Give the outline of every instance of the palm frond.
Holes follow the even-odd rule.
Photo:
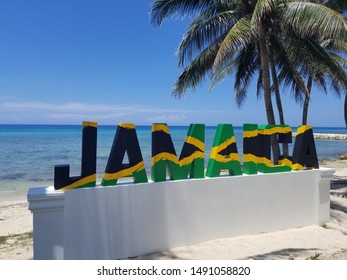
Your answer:
[[[269,14],[273,13],[275,11],[279,4],[282,4],[283,0],[258,0],[255,5],[251,20],[252,24],[255,28],[266,18],[267,18]]]
[[[263,88],[262,71],[260,68],[259,75],[257,80],[256,89],[257,87],[256,95],[258,100],[262,97],[263,93]]]
[[[172,93],[173,97],[181,98],[185,94],[188,89],[194,89],[207,75],[211,73],[216,54],[220,46],[222,40],[217,40],[211,44],[194,59],[183,71],[180,75],[175,83]]]
[[[241,18],[238,22],[233,25],[224,39],[216,56],[214,65],[214,69],[218,69],[226,61],[229,56],[230,58],[230,54],[244,47],[248,44],[254,41],[256,36],[251,29],[250,16],[246,16]]]
[[[321,3],[328,7],[342,14],[347,12],[347,2],[342,0],[325,0]]]
[[[154,0],[151,6],[149,14],[151,23],[156,26],[160,26],[165,19],[174,18],[183,18],[187,15],[197,13],[205,9],[214,3],[216,1],[206,0]]]
[[[195,53],[201,52],[206,46],[210,44],[223,34],[230,26],[236,22],[235,12],[231,11],[226,11],[213,16],[202,21],[200,20],[195,22],[187,32],[184,36],[177,50],[178,60],[178,65],[183,66],[186,61],[190,61]]]
[[[309,38],[302,41],[305,43],[306,48],[310,49],[310,52],[315,61],[314,65],[316,73],[322,73],[326,76],[335,81],[339,81],[340,84],[344,84],[347,89],[347,75],[343,68],[339,64],[329,52],[325,49],[315,40]]]
[[[332,52],[336,53],[347,54],[347,44],[345,41],[330,39],[320,40],[320,45],[324,48]]]
[[[235,64],[237,65],[235,76],[235,81],[234,85],[235,93],[235,98],[237,106],[240,107],[242,106],[246,99],[248,90],[254,76],[254,74],[260,70],[260,62],[258,54],[255,45],[251,44],[246,47],[248,48],[241,49],[237,56],[235,60]]]
[[[347,68],[347,59],[346,59],[341,56],[337,55],[334,53],[330,53],[330,56],[338,63],[342,66],[342,67]]]
[[[234,63],[235,62],[231,61],[230,62],[217,72],[212,74],[211,77],[211,84],[209,88],[209,93],[214,87],[214,86],[225,78],[225,76],[229,76],[233,73],[234,69]]]
[[[325,6],[308,2],[288,2],[285,9],[283,11],[283,24],[292,26],[294,30],[296,30],[301,37],[310,36],[319,36],[322,38],[336,38],[346,42],[347,38],[347,23],[343,16],[337,12]]]

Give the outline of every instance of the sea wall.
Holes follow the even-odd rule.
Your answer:
[[[346,141],[347,139],[347,134],[335,134],[317,133],[313,133],[313,135],[315,139],[324,140],[339,140]],[[292,133],[292,136],[295,137],[296,135],[296,133]]]
[[[28,193],[29,209],[33,212],[34,240],[34,259],[122,259],[151,253],[175,247],[195,244],[209,240],[247,234],[254,234],[329,222],[330,215],[330,204],[329,189],[334,169],[316,169],[314,170],[285,172],[281,173],[233,176],[225,176],[214,178],[195,179],[137,184],[121,184],[111,187],[98,187],[60,191],[55,191],[53,187],[31,188]]]

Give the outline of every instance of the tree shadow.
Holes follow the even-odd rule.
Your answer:
[[[322,250],[318,248],[288,248],[286,249],[285,249],[274,251],[264,254],[254,255],[247,258],[245,259],[258,260],[273,260],[281,258],[282,259],[289,259],[290,255],[294,255],[294,259],[296,255],[302,255],[300,254],[304,252],[311,253],[317,253],[315,252]]]
[[[170,259],[175,260],[187,260],[184,258],[179,257],[171,251],[170,250],[166,250],[166,251],[157,252],[145,255],[135,257],[127,258],[130,260],[166,260]]]
[[[339,191],[331,190],[330,193],[332,196],[342,198],[347,198],[347,191],[341,191],[343,192]]]
[[[347,207],[341,205],[333,201],[330,201],[330,208],[331,210],[335,210],[343,212],[343,213],[347,213]]]
[[[347,186],[347,179],[343,179],[339,178],[337,179],[335,179],[331,180],[330,189],[333,190],[337,190],[342,188],[346,188]]]

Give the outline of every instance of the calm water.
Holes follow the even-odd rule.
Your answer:
[[[76,176],[80,174],[81,149],[81,142],[82,130],[81,126],[35,125],[0,125],[0,193],[26,193],[29,187],[53,185],[54,166],[60,164],[70,164],[70,176]],[[106,166],[116,129],[116,126],[98,126],[98,133],[97,168],[98,181],[100,181]],[[316,140],[316,146],[319,159],[336,159],[336,154],[347,152],[347,141],[320,141]],[[147,172],[150,172],[151,144],[151,126],[138,126],[136,129],[145,163]],[[169,129],[178,155],[180,154],[185,137],[188,131],[188,127],[180,127],[170,126]],[[205,132],[205,153],[206,167],[216,128],[214,127],[206,127]],[[314,128],[314,132],[321,133],[336,133],[343,134],[347,133],[346,128]],[[242,127],[234,127],[238,150],[242,160]],[[292,128],[294,132],[296,128]]]

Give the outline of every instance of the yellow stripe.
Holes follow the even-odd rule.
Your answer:
[[[305,167],[298,163],[292,165],[292,170],[303,170],[304,168]]]
[[[286,127],[277,127],[261,129],[259,130],[259,134],[266,135],[272,135],[278,133],[288,133],[292,131],[290,127],[288,126],[284,126]]]
[[[268,159],[265,157],[258,157],[252,154],[244,154],[243,157],[243,161],[246,162],[253,162],[257,164],[261,164],[261,163],[266,165],[267,166],[272,166],[272,161]]]
[[[243,134],[243,138],[247,138],[256,137],[258,134],[258,130],[253,130],[255,131],[244,131]]]
[[[113,173],[105,173],[103,177],[104,180],[113,180],[121,178],[130,176],[135,172],[143,170],[145,168],[143,160],[137,164],[129,168]]]
[[[258,157],[252,154],[244,154],[243,157],[243,162],[251,162],[258,163]]]
[[[135,127],[134,123],[119,123],[119,126],[126,129],[135,129]]]
[[[161,152],[163,153],[160,153],[152,157],[152,166],[156,163],[161,160],[169,160],[177,164],[179,164],[178,157],[173,154],[165,152]]]
[[[180,160],[179,162],[180,166],[187,165],[194,161],[196,159],[204,159],[204,153],[199,151],[195,151],[193,154],[187,157]]]
[[[253,162],[257,164],[260,163],[266,164],[264,165],[268,166],[273,166],[272,161],[264,157],[258,157],[252,154],[244,154],[243,157],[243,162]],[[292,166],[292,162],[288,159],[283,159],[280,161],[280,165],[291,166]]]
[[[211,150],[211,156],[209,157],[214,158],[215,158],[219,152],[223,150],[229,146],[230,145],[236,142],[235,140],[235,136],[232,136],[232,137],[228,139],[223,143],[218,146],[213,147]]]
[[[152,124],[152,132],[161,131],[166,132],[164,133],[170,134],[169,130],[167,126],[168,125],[160,124]]]
[[[192,155],[189,156],[184,158],[179,161],[177,157],[173,154],[172,154],[165,152],[160,153],[153,157],[152,158],[152,166],[161,160],[168,160],[173,162],[178,165],[182,166],[183,165],[187,165],[194,161],[195,159],[199,159],[199,158],[203,159],[204,157],[204,153],[199,151],[195,151]]]
[[[313,126],[304,125],[302,126],[301,126],[297,129],[297,133],[296,135],[302,134],[303,133],[313,128],[311,127]]]
[[[191,144],[195,146],[202,151],[204,151],[204,149],[205,143],[196,138],[191,136],[187,136],[185,142]]]
[[[95,174],[88,176],[77,181],[60,189],[61,190],[66,190],[75,188],[79,187],[88,183],[95,182],[96,180],[96,174]]]
[[[291,167],[292,165],[292,161],[286,158],[279,160],[279,164],[282,165],[283,165]]]
[[[83,128],[91,126],[89,127],[93,127],[97,128],[97,122],[83,121]]]
[[[258,157],[258,163],[262,163],[269,167],[273,165],[271,160],[270,160],[265,157]]]
[[[239,158],[238,153],[230,153],[229,155],[225,156],[218,154],[215,156],[217,157],[211,158],[219,162],[223,163],[227,163],[231,161],[239,161]]]

